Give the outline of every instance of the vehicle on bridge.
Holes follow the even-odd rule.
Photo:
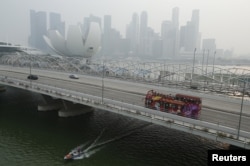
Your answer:
[[[75,79],[79,79],[78,75],[74,74],[72,74],[68,76],[70,77],[68,78]]]
[[[181,94],[172,95],[170,94],[164,94],[158,93],[155,91],[151,90],[147,92],[145,99],[145,106],[148,108],[158,110],[164,112],[170,113],[182,116],[191,118],[198,119],[201,109],[202,102],[201,98],[198,97]]]
[[[38,78],[38,76],[36,75],[31,74],[29,75],[28,75],[27,79],[33,80],[37,80]]]

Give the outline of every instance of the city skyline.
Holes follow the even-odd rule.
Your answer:
[[[163,21],[171,20],[173,7],[178,7],[180,11],[179,20],[179,26],[183,26],[191,19],[192,10],[199,9],[200,13],[200,26],[199,30],[202,34],[202,39],[215,38],[217,47],[225,49],[232,49],[237,54],[250,54],[250,49],[248,46],[250,35],[250,24],[246,21],[250,15],[247,7],[248,1],[242,0],[238,2],[222,0],[218,2],[214,0],[207,2],[203,0],[200,1],[190,0],[189,3],[180,0],[174,1],[167,1],[159,0],[159,3],[149,0],[144,1],[140,0],[130,1],[119,1],[119,6],[117,1],[105,0],[101,2],[95,1],[76,1],[70,5],[73,7],[69,7],[70,2],[62,0],[60,2],[57,0],[51,2],[47,1],[36,1],[24,0],[20,6],[14,7],[18,1],[14,0],[10,0],[0,7],[5,14],[2,13],[0,18],[3,25],[1,29],[0,36],[1,41],[8,41],[12,43],[26,45],[28,42],[28,36],[30,35],[29,20],[29,11],[32,9],[39,11],[53,12],[60,13],[63,21],[65,21],[67,27],[72,24],[76,24],[83,21],[84,18],[92,14],[103,19],[105,15],[112,15],[112,28],[117,30],[125,37],[126,26],[130,21],[133,13],[141,14],[142,11],[147,11],[148,19],[148,26],[153,28],[156,33],[161,33],[160,28]],[[82,6],[82,10],[79,10],[78,6]],[[124,12],[122,15],[116,14],[120,12]],[[117,5],[114,9],[110,7]],[[15,21],[17,17],[20,21]],[[153,6],[150,5],[154,2]],[[97,6],[102,6],[101,8]]]
[[[201,42],[201,36],[199,30],[199,10],[193,10],[191,20],[187,22],[185,26],[181,26],[181,31],[179,31],[179,8],[176,7],[172,9],[172,19],[168,21],[163,21],[161,28],[161,34],[155,33],[154,29],[148,26],[148,16],[146,11],[143,11],[140,16],[136,13],[132,14],[132,19],[126,28],[126,36],[124,39],[118,30],[111,28],[112,18],[109,14],[104,16],[103,25],[103,36],[100,55],[107,57],[116,56],[129,57],[127,56],[146,58],[176,58],[180,55],[190,55],[194,49],[200,50]],[[65,37],[71,38],[72,30],[65,35],[64,36],[65,28],[65,23],[61,19],[61,15],[57,13],[49,13],[49,18],[46,17],[47,13],[44,11],[38,11],[30,10],[30,16],[31,34],[29,38],[29,45],[42,50],[46,52],[50,52],[45,43],[44,38],[49,47],[50,47],[58,53],[70,54],[64,48],[71,47],[71,42],[64,41]],[[88,17],[84,17],[84,22],[78,25],[70,25],[69,28],[73,26],[79,28],[74,29],[75,33],[79,30],[79,35],[74,37],[75,42],[77,38],[81,40],[74,44],[74,45],[78,44],[80,46],[85,44],[79,44],[85,40],[90,22],[95,23],[101,27],[102,25],[102,18],[91,15]],[[223,51],[218,55],[223,57]],[[214,49],[209,51],[214,52],[216,48]],[[204,47],[205,50],[211,47],[209,46],[208,48]],[[48,21],[50,25],[46,25]],[[45,36],[49,35],[49,39]]]

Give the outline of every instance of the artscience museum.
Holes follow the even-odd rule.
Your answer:
[[[58,30],[48,30],[47,36],[43,36],[44,39],[48,46],[55,52],[60,55],[65,56],[76,56],[85,58],[89,59],[99,51],[101,47],[101,30],[100,25],[96,22],[90,22],[89,26],[86,28],[84,32],[83,31],[81,25],[71,25],[69,26],[66,39],[62,36]]]

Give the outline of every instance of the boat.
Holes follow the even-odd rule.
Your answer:
[[[84,150],[83,145],[81,145],[77,147],[72,150],[66,155],[64,157],[65,160],[81,159],[85,156],[86,151]]]

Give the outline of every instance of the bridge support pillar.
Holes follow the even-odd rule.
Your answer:
[[[81,115],[86,113],[94,111],[93,110],[93,108],[85,105],[73,103],[68,101],[62,100],[63,102],[63,108],[61,108],[58,112],[58,116],[61,117],[69,117]]]
[[[38,111],[53,111],[58,110],[63,107],[61,100],[62,99],[55,99],[50,96],[44,95],[42,95],[43,99],[43,102],[39,104],[38,105]]]

